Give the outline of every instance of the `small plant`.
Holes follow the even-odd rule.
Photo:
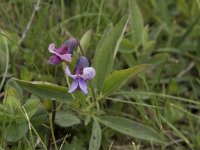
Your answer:
[[[92,134],[90,140],[88,140],[90,150],[96,150],[100,149],[102,137],[101,124],[108,127],[130,136],[158,143],[163,143],[164,141],[161,135],[151,128],[136,122],[127,118],[120,117],[106,114],[101,107],[102,107],[101,103],[107,99],[107,97],[117,91],[121,87],[130,79],[148,67],[147,64],[140,65],[121,70],[115,71],[112,72],[112,68],[117,51],[119,47],[117,46],[121,41],[129,20],[129,16],[125,16],[121,20],[112,30],[111,34],[107,36],[101,44],[96,53],[93,60],[92,67],[90,67],[88,59],[83,55],[84,51],[81,46],[80,42],[74,38],[70,38],[57,49],[54,44],[50,44],[48,49],[52,55],[48,61],[50,64],[55,65],[62,62],[63,70],[65,72],[67,81],[68,88],[52,84],[40,82],[30,82],[14,79],[22,88],[42,98],[49,98],[53,101],[51,105],[52,109],[50,116],[50,130],[51,130],[47,146],[41,146],[48,149],[54,145],[55,149],[62,148],[63,144],[57,143],[55,133],[55,124],[62,127],[68,127],[79,124],[80,124],[83,119],[86,127],[92,121]],[[60,105],[60,102],[65,103],[65,105]],[[30,131],[32,131],[33,126],[30,126]],[[79,51],[75,51],[79,46]],[[57,107],[59,104],[59,110]]]
[[[175,0],[98,0],[65,0],[34,0],[30,1],[16,0],[1,0],[0,5],[0,134],[0,150],[33,150],[38,149],[53,150],[148,150],[182,149],[192,150],[200,149],[200,138],[199,123],[200,104],[199,100],[200,94],[200,62],[200,38],[199,34],[200,24],[200,1]]]

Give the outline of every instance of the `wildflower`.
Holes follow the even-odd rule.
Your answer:
[[[86,94],[88,93],[87,86],[87,82],[85,81],[90,80],[92,80],[95,76],[96,73],[94,68],[93,67],[89,67],[89,63],[87,58],[83,56],[81,56],[78,60],[74,71],[74,75],[72,75],[68,67],[66,67],[66,74],[70,77],[74,79],[74,80],[71,85],[69,89],[68,93],[72,93],[73,92],[77,89],[82,91],[82,92]]]
[[[50,44],[48,48],[51,53],[53,54],[49,59],[49,63],[55,65],[53,64],[57,64],[61,62],[62,61],[71,62],[71,58],[73,53],[73,50],[77,48],[78,44],[78,42],[75,38],[71,38],[69,39],[62,45],[60,46],[62,47],[56,48],[54,43]]]

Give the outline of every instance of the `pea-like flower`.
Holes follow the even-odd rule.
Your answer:
[[[68,39],[65,43],[60,46],[62,47],[56,48],[54,43],[50,44],[48,48],[50,53],[54,54],[49,58],[49,63],[53,65],[60,63],[62,61],[71,62],[72,56],[74,49],[76,49],[79,43],[75,38],[72,38]]]
[[[89,67],[89,63],[87,58],[83,56],[81,56],[77,61],[77,63],[74,71],[74,75],[72,75],[68,67],[66,67],[66,74],[70,77],[74,79],[74,80],[71,85],[69,89],[68,93],[71,93],[78,89],[79,91],[80,89],[83,93],[87,94],[88,93],[87,86],[87,80],[92,80],[95,76],[96,73],[94,68],[93,67]]]

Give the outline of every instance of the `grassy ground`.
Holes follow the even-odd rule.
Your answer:
[[[0,7],[0,98],[2,102],[0,117],[1,128],[0,145],[2,149],[35,149],[35,147],[47,150],[49,146],[61,149],[98,149],[95,145],[101,144],[101,149],[135,149],[172,149],[177,150],[200,149],[200,126],[199,122],[200,98],[200,21],[200,4],[199,0],[194,1],[180,0],[151,0],[145,1],[123,0],[7,0],[0,0]],[[133,79],[129,77],[124,85],[105,97],[97,96],[101,101],[90,109],[90,102],[81,101],[83,97],[79,92],[71,102],[56,101],[57,110],[59,114],[55,126],[50,108],[54,108],[51,102],[51,97],[41,92],[39,97],[32,84],[24,88],[30,88],[35,90],[23,90],[11,78],[15,78],[27,81],[44,81],[67,87],[65,76],[61,65],[53,66],[48,63],[49,56],[48,45],[53,42],[58,46],[71,36],[75,37],[80,40],[84,51],[91,63],[98,59],[95,54],[101,45],[98,41],[106,43],[101,39],[116,31],[111,30],[112,26],[123,20],[123,16],[128,17],[128,24],[124,26],[125,33],[120,43],[119,49],[114,61],[113,70],[125,69],[142,64],[151,64]],[[94,116],[111,116],[127,118],[134,121],[128,127],[112,120],[109,126],[104,121]],[[94,64],[96,70],[101,70],[100,65]],[[21,121],[19,116],[25,116],[25,121]],[[10,100],[6,103],[7,95],[11,96]],[[142,123],[145,127],[141,126],[137,127],[137,123]],[[95,135],[95,139],[91,140],[91,134]],[[164,140],[158,141],[157,135]],[[114,49],[112,43],[107,43]],[[7,109],[10,115],[7,119]],[[62,114],[61,110],[67,112]]]

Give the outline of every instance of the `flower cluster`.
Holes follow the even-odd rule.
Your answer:
[[[50,44],[48,50],[49,48],[49,52],[53,54],[50,58],[49,61],[50,64],[54,65],[60,63],[62,61],[71,62],[72,57],[74,49],[76,49],[78,46],[78,42],[75,38],[71,38],[68,40],[58,48],[56,48],[54,43]]]
[[[68,66],[67,66],[65,71],[67,75],[73,79],[74,80],[71,85],[69,89],[68,93],[71,93],[77,90],[81,90],[84,94],[86,94],[88,93],[87,86],[87,80],[92,80],[95,76],[96,73],[94,68],[93,67],[89,67],[89,63],[88,59],[84,56],[80,56],[78,60],[77,61],[76,66],[74,70],[74,73],[72,74]],[[65,43],[60,46],[62,47],[56,48],[57,47],[53,43],[49,45],[49,52],[53,54],[52,55],[49,59],[49,63],[53,65],[60,63],[62,61],[64,61],[70,63],[72,60],[73,51],[79,46],[79,42],[74,38],[69,38]]]

